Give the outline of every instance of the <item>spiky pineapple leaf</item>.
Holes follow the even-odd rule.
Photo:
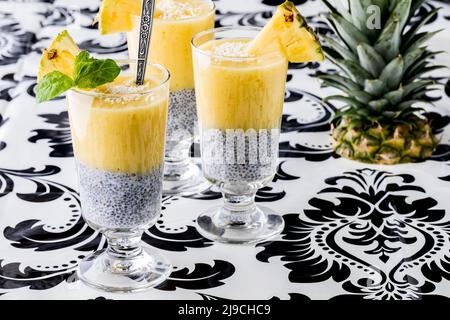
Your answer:
[[[369,108],[376,112],[380,112],[384,110],[389,104],[389,101],[386,99],[382,98],[382,99],[370,101],[368,104]]]
[[[430,61],[426,60],[415,64],[412,66],[407,70],[406,70],[404,78],[403,85],[405,85],[409,84],[408,80],[410,79],[413,81],[417,79],[413,77],[416,74],[425,68],[426,68]]]
[[[403,0],[399,1],[392,1],[392,4],[396,2],[395,7],[392,12],[379,38],[375,44],[375,48],[378,52],[382,54],[387,61],[394,59],[400,52],[401,41],[401,37],[402,31],[405,25],[408,20],[409,11],[411,4],[411,0]]]
[[[322,1],[329,10],[331,12],[336,14],[340,14],[338,10],[329,2],[331,1],[326,0],[322,0]],[[348,15],[348,12],[347,13]]]
[[[366,11],[364,10],[363,5],[361,0],[348,0],[352,19],[354,25],[361,31],[367,34],[367,24],[366,26],[367,20]]]
[[[330,37],[329,37],[325,35],[321,37],[321,39],[324,44],[328,46],[339,54],[340,54],[343,59],[353,60],[357,59],[356,55],[338,42]],[[326,50],[326,47],[322,48]]]
[[[345,19],[342,16],[332,13],[331,12],[330,17],[333,22],[338,33],[342,39],[356,55],[356,48],[358,44],[363,43],[370,43],[370,42],[366,35],[359,30],[350,22]]]
[[[404,90],[401,86],[400,88],[394,91],[388,92],[390,93],[385,94],[383,98],[388,100],[391,105],[395,105],[401,102],[403,97],[404,97]]]
[[[447,66],[441,65],[434,65],[432,66],[428,66],[420,69],[411,73],[408,73],[405,77],[405,84],[409,84],[410,83],[416,79],[424,75],[433,71],[439,70],[441,69],[448,68]]]
[[[389,6],[389,0],[367,0],[367,5],[365,5],[366,11],[368,6],[373,5],[374,5],[381,9],[380,10],[382,21],[386,21],[387,20],[386,13]],[[364,0],[363,2],[365,2]]]
[[[326,98],[325,97],[325,101],[339,101],[347,104],[354,107],[363,109],[364,108],[364,104],[358,101],[357,100],[347,96],[338,95],[334,95]]]
[[[348,93],[351,95],[357,100],[362,103],[366,104],[374,98],[369,94],[366,92],[362,90],[355,90]]]
[[[404,62],[402,56],[399,55],[398,57],[393,60],[385,67],[380,76],[380,80],[385,82],[388,89],[393,89],[398,88],[402,80],[404,72],[403,73],[404,67]]]
[[[371,77],[370,73],[359,65],[357,62],[351,60],[347,60],[337,59],[336,61],[336,65],[337,65],[354,81],[359,84],[363,85],[366,79],[370,79]]]
[[[429,90],[423,89],[418,91],[417,91],[413,94],[410,97],[411,100],[418,100],[426,102],[427,95],[425,94],[431,91]]]
[[[363,89],[356,83],[350,79],[346,77],[341,76],[341,75],[330,74],[326,74],[324,75],[320,75],[319,78],[325,81],[332,83],[336,83],[344,87],[349,91],[354,90],[359,90]]]
[[[374,78],[378,77],[386,65],[386,64],[382,56],[371,46],[362,42],[357,48],[358,55],[360,64],[363,68],[371,73]]]
[[[409,43],[407,43],[403,49],[405,51],[411,51],[416,49],[420,47],[437,34],[446,29],[441,29],[431,32],[423,32],[415,35]]]
[[[438,11],[442,8],[435,8],[428,13],[424,16],[418,21],[413,24],[407,32],[403,35],[402,40],[402,41],[404,45],[402,45],[403,48],[407,47],[411,42],[412,39],[424,25],[438,14]]]
[[[402,31],[404,27],[405,27],[409,19],[409,13],[411,9],[411,4],[412,6],[411,0],[397,0],[397,3],[395,7],[392,11],[387,23],[388,24],[395,21],[399,21],[400,27]]]
[[[428,87],[434,84],[435,84],[435,82],[430,80],[419,80],[404,86],[403,89],[404,95],[405,97],[409,97],[410,94],[414,93],[418,90],[420,90],[424,88],[426,89]]]
[[[411,108],[414,104],[419,103],[424,101],[421,100],[406,100],[408,101],[403,101],[403,102],[397,105],[397,109],[400,110],[407,110]]]
[[[399,54],[400,50],[401,40],[401,29],[399,21],[393,21],[386,25],[377,41],[373,47],[384,57],[386,61],[389,61]]]
[[[387,90],[385,82],[381,80],[377,79],[372,79],[374,80],[367,79],[365,82],[364,86],[364,90],[370,94],[375,97],[380,97]]]
[[[404,55],[404,70],[406,70],[412,65],[425,53],[426,49],[426,47],[422,47],[414,50],[410,51]]]
[[[340,0],[334,0],[334,7],[337,13],[343,17],[345,19],[350,22],[352,22],[352,18],[349,12],[343,5]],[[329,1],[324,0],[324,2],[328,2]]]

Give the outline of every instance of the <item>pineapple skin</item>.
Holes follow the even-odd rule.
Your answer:
[[[332,125],[332,136],[335,153],[341,157],[366,163],[393,165],[403,163],[422,161],[432,156],[439,142],[432,132],[431,124],[422,108],[416,106],[417,102],[427,103],[427,93],[434,89],[434,81],[422,78],[426,73],[443,67],[432,65],[430,59],[442,52],[433,52],[426,47],[426,42],[437,32],[422,32],[421,27],[437,14],[437,9],[413,22],[414,13],[426,1],[422,0],[349,0],[349,9],[336,8],[327,0],[322,0],[330,10],[330,21],[336,32],[337,38],[323,37],[325,44],[323,48],[327,56],[342,72],[338,74],[321,75],[324,86],[336,88],[344,94],[332,96],[325,99],[344,102],[345,106],[338,111]],[[367,7],[372,5],[380,6],[383,24],[380,29],[369,29],[365,23],[367,19]]]
[[[335,153],[340,156],[348,159],[366,163],[392,165],[404,163],[419,162],[431,157],[439,142],[432,132],[432,128],[428,120],[413,116],[409,119],[408,124],[387,125],[377,124],[369,125],[360,121],[356,121],[344,116],[337,126],[333,126],[332,134]]]

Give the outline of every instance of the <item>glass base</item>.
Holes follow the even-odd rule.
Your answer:
[[[172,166],[166,164],[166,167],[163,178],[163,195],[179,195],[186,196],[196,194],[208,189],[211,185],[203,176],[199,167],[190,161],[189,164],[185,166],[183,166],[182,170],[172,170],[168,169]]]
[[[170,263],[162,256],[146,248],[142,248],[142,252],[136,256],[131,258],[119,258],[108,253],[107,249],[97,251],[80,262],[77,272],[79,279],[89,286],[109,292],[125,293],[141,291],[155,286],[165,281],[171,273],[172,267]]]
[[[282,217],[270,209],[265,207],[258,206],[249,214],[247,213],[233,214],[222,206],[213,208],[197,217],[197,229],[200,234],[209,239],[219,242],[231,244],[248,244],[255,243],[267,240],[281,233],[284,228],[284,221]]]

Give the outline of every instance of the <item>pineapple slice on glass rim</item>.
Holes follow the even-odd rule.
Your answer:
[[[48,49],[44,49],[40,62],[38,74],[38,81],[42,80],[45,75],[53,71],[58,71],[72,78],[76,56],[80,53],[80,49],[70,35],[67,30],[65,30],[59,33]]]
[[[322,62],[325,58],[318,37],[291,1],[287,1],[279,6],[271,19],[256,37],[248,44],[247,52],[255,55],[259,55],[278,50],[282,51],[290,62],[296,63],[311,62]]]

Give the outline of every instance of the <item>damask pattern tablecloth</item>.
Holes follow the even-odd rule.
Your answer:
[[[5,299],[196,299],[415,299],[450,297],[450,116],[450,75],[447,69],[429,75],[444,86],[428,96],[434,106],[428,108],[434,129],[441,136],[441,143],[432,159],[422,163],[393,166],[376,166],[357,163],[332,156],[329,122],[338,106],[323,102],[321,98],[335,92],[321,87],[315,75],[336,71],[331,63],[291,64],[289,69],[280,146],[280,163],[273,182],[258,192],[256,200],[282,213],[286,226],[283,233],[272,241],[250,246],[232,246],[214,243],[199,235],[194,228],[196,215],[220,202],[220,194],[213,188],[191,197],[163,197],[162,214],[156,225],[145,233],[143,241],[167,256],[175,266],[169,280],[155,289],[128,295],[108,294],[86,287],[76,277],[75,270],[79,260],[106,245],[102,236],[88,227],[82,220],[65,98],[38,105],[34,97],[38,62],[42,50],[61,28],[67,28],[82,48],[102,57],[127,57],[125,35],[100,36],[92,23],[100,2],[91,0],[44,0],[2,1],[0,6],[0,298]],[[265,0],[217,0],[217,26],[242,25],[263,26],[279,1]],[[426,30],[445,29],[430,42],[433,50],[450,50],[450,5],[444,1],[428,1],[418,13],[422,15],[437,7],[442,7],[437,18],[427,24]],[[321,15],[325,9],[319,0],[298,0],[296,4],[320,34],[332,32]],[[450,67],[450,55],[438,56],[436,62]]]

